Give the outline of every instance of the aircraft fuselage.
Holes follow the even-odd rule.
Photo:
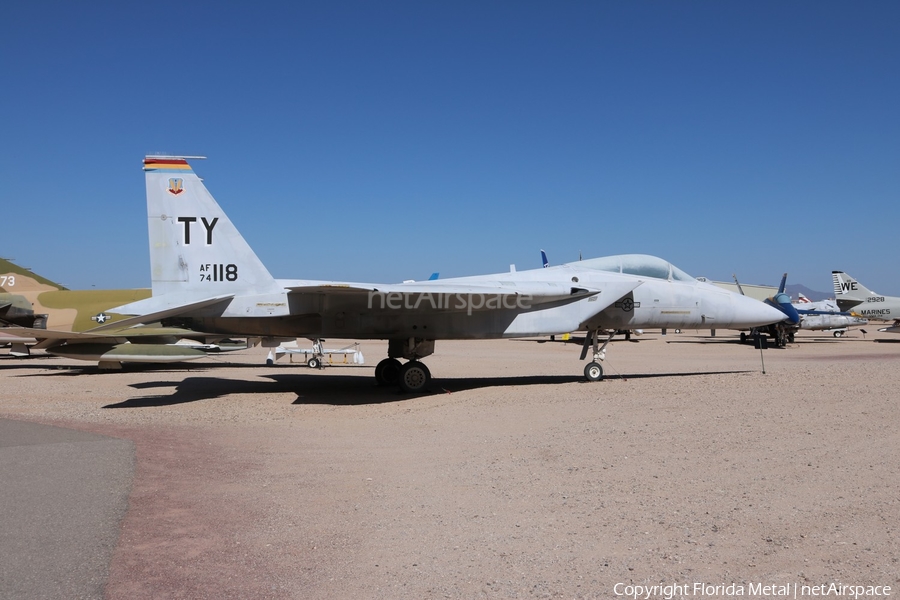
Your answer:
[[[200,314],[171,322],[214,333],[283,337],[350,337],[358,339],[422,338],[427,339],[482,339],[536,336],[591,329],[708,328],[748,328],[778,319],[765,304],[696,280],[678,281],[600,271],[571,264],[537,270],[416,283],[409,293],[404,293],[404,284],[391,285],[389,290],[335,294],[285,292],[281,295],[266,295],[255,299],[237,298],[221,313],[207,316]],[[545,289],[559,296],[557,300],[537,302],[530,292]],[[634,290],[606,299],[605,294],[618,294],[618,288],[610,289],[610,279]],[[285,288],[311,286],[322,282],[281,281]],[[486,291],[463,293],[458,290],[468,287]],[[573,299],[573,289],[589,292]]]
[[[852,312],[853,314],[870,320],[891,321],[900,319],[900,298],[887,296],[880,296],[876,295],[867,297],[864,301],[858,302],[851,300],[838,299],[839,306],[844,310]]]

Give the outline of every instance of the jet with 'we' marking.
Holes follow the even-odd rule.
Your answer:
[[[894,321],[891,326],[879,329],[880,332],[900,333],[900,297],[885,296],[868,289],[859,282],[844,272],[838,271],[832,271],[833,278],[835,298],[841,310],[869,320]]]

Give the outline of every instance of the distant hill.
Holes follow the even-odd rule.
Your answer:
[[[833,298],[835,294],[816,291],[809,288],[801,284],[788,284],[785,288],[786,293],[790,295],[793,301],[798,301],[798,293],[801,293],[812,301],[818,301]]]

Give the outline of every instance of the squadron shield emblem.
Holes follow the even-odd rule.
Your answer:
[[[184,191],[183,186],[183,179],[179,178],[170,178],[168,181],[168,192],[174,195],[178,195]]]

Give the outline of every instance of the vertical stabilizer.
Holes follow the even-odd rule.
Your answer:
[[[201,299],[226,294],[261,294],[282,291],[280,287],[240,234],[184,157],[148,156],[144,161],[146,184],[153,297],[175,293],[185,298]]]
[[[21,267],[6,259],[0,258],[0,292],[39,292],[57,290],[66,290],[67,288],[35,273],[27,268]]]
[[[834,291],[837,298],[860,300],[873,296],[878,295],[864,286],[846,273],[839,271],[833,271],[833,275]]]

